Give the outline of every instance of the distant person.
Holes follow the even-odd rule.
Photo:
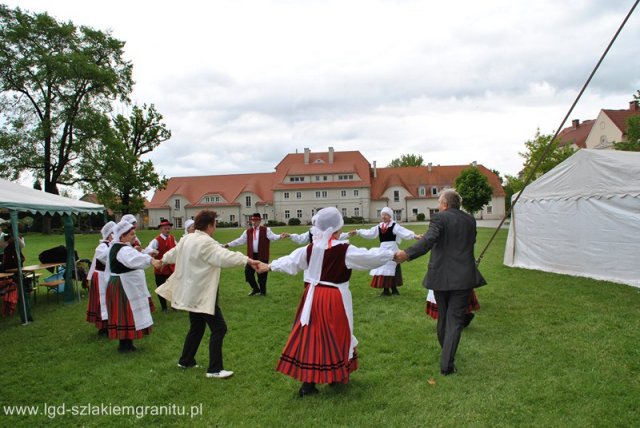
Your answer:
[[[181,239],[176,247],[167,252],[163,257],[163,263],[175,264],[175,272],[164,284],[156,289],[156,293],[170,301],[173,308],[189,312],[190,328],[185,339],[182,354],[178,362],[178,367],[186,369],[196,366],[196,355],[207,325],[211,332],[209,343],[209,364],[206,377],[221,379],[232,376],[233,372],[224,369],[222,351],[223,339],[228,329],[219,305],[218,294],[221,268],[247,265],[257,267],[259,263],[238,252],[227,250],[212,238],[216,228],[216,219],[217,215],[214,211],[202,210],[195,217],[195,232],[188,234]]]
[[[98,335],[105,336],[108,334],[107,327],[108,313],[106,301],[106,290],[109,279],[109,273],[106,269],[110,249],[109,245],[112,240],[112,232],[116,222],[110,221],[101,228],[101,239],[95,250],[94,256],[89,270],[88,275],[91,281],[89,289],[89,295],[86,316],[86,321],[95,325],[98,330]]]
[[[9,237],[8,236],[0,227],[0,272],[4,272],[4,267],[3,263],[4,251],[8,244],[6,241],[5,237]]]
[[[415,244],[403,251],[399,249],[394,258],[398,263],[418,258],[431,250],[431,256],[423,284],[426,288],[433,290],[438,308],[438,320],[437,325],[438,339],[442,349],[440,365],[440,373],[445,376],[456,372],[455,356],[465,322],[465,309],[473,288],[487,284],[475,265],[474,246],[476,239],[476,221],[472,216],[460,210],[462,200],[459,194],[453,190],[446,190],[439,196],[439,212],[432,215],[427,233]]]
[[[145,251],[146,254],[151,254],[156,260],[162,260],[163,256],[170,250],[176,246],[176,241],[174,237],[170,232],[173,225],[172,223],[165,219],[160,222],[158,226],[160,234],[150,242]],[[163,264],[161,268],[154,268],[154,272],[156,287],[157,288],[166,282],[168,278],[174,272],[174,266],[170,264]],[[163,313],[168,313],[168,306],[166,301],[162,296],[158,296]]]
[[[286,234],[276,235],[268,227],[261,225],[261,213],[254,213],[251,217],[251,226],[245,230],[239,238],[224,245],[227,248],[245,244],[247,245],[247,257],[267,263],[269,262],[270,242],[278,240],[286,236]],[[261,273],[256,273],[251,265],[245,266],[245,280],[250,286],[252,290],[248,296],[266,296],[267,292],[267,272]]]
[[[135,227],[126,221],[121,221],[113,228],[113,241],[109,252],[108,265],[110,276],[106,293],[108,312],[108,329],[109,339],[119,339],[118,352],[129,352],[137,350],[132,341],[151,333],[151,327],[153,323],[151,313],[154,309],[147,286],[144,269],[153,266],[154,268],[163,266],[161,261],[153,259],[150,255],[141,253],[133,248],[132,243],[135,238]]]
[[[318,393],[316,383],[329,384],[348,383],[350,374],[358,368],[356,346],[358,342],[353,333],[353,322],[352,299],[349,285],[352,269],[365,270],[380,266],[393,259],[393,252],[378,248],[367,250],[358,248],[345,241],[338,240],[343,226],[342,216],[335,207],[322,208],[314,217],[313,243],[295,250],[289,255],[275,260],[269,265],[261,264],[258,271],[273,271],[294,274],[304,270],[305,290],[299,305],[291,333],[282,353],[276,370],[303,382],[298,392],[301,397]]]
[[[367,239],[379,239],[381,248],[387,249],[396,252],[399,244],[403,239],[419,239],[418,235],[396,223],[392,218],[394,214],[390,207],[384,207],[381,211],[381,223],[369,229],[359,229],[348,232],[350,237],[355,235]],[[372,277],[371,286],[373,288],[383,289],[380,296],[399,295],[398,287],[403,285],[403,280],[401,266],[393,261],[389,261],[388,263],[369,272]]]
[[[130,214],[126,214],[122,216],[121,221],[125,221],[131,224],[134,228],[135,229],[137,229],[137,219],[134,215]],[[131,244],[133,248],[137,250],[142,252],[143,250],[142,245],[140,241],[136,235]]]
[[[476,290],[472,290],[471,295],[470,293],[468,304],[465,309],[465,314],[464,327],[466,328],[471,322],[475,316],[474,311],[478,311],[480,307],[475,291]],[[435,320],[437,320],[439,315],[438,312],[438,308],[433,290],[428,290],[426,302],[425,313],[430,317]]]
[[[185,221],[184,227],[185,231],[184,235],[191,234],[189,233],[194,233],[196,229],[195,228],[195,223],[193,219],[189,219]]]

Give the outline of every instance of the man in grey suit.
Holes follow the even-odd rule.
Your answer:
[[[423,282],[424,287],[434,291],[439,314],[437,325],[438,340],[442,349],[441,360],[441,374],[448,375],[456,372],[454,360],[462,330],[465,326],[465,309],[472,289],[486,284],[476,267],[474,255],[474,246],[476,239],[476,221],[472,216],[460,210],[461,196],[453,190],[446,190],[439,196],[439,212],[431,217],[429,229],[418,242],[405,250],[397,252],[394,259],[398,263],[417,258],[432,250],[427,272]]]

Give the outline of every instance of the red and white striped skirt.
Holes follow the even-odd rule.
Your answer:
[[[469,313],[477,311],[481,308],[480,307],[475,291],[473,288],[471,294],[470,292],[467,308],[465,309],[465,313]],[[436,303],[427,300],[425,311],[427,315],[436,320],[438,319],[438,307]]]
[[[370,284],[372,288],[387,288],[398,287],[403,285],[403,279],[401,270],[401,266],[397,263],[395,272],[395,276],[374,275]]]
[[[89,291],[89,298],[86,315],[86,321],[95,324],[96,328],[100,329],[107,328],[107,321],[102,320],[102,316],[100,303],[99,282],[98,278],[100,273],[101,272],[95,271],[92,276]]]
[[[139,339],[151,333],[153,327],[148,327],[141,330],[136,330],[132,311],[128,299],[121,282],[120,277],[112,276],[109,281],[106,292],[106,297],[108,313],[108,319],[107,324],[109,339],[116,339],[120,340],[131,339]],[[155,309],[151,298],[149,298],[150,310],[153,313]]]
[[[291,333],[275,369],[302,382],[325,383],[347,383],[351,372],[355,371],[358,367],[356,350],[354,349],[353,358],[349,359],[349,352],[351,341],[351,333],[340,290],[330,286],[317,285],[315,289],[309,324],[303,327],[300,323],[300,316],[308,290],[307,285],[297,311]]]

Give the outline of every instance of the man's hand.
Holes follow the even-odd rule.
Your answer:
[[[357,234],[357,230],[352,230],[348,232],[348,236],[351,237]]]
[[[397,263],[402,263],[408,260],[408,256],[406,252],[403,250],[399,250],[394,254],[393,261]]]
[[[418,240],[422,239],[423,235],[419,234],[416,234],[414,238],[414,239]]]
[[[280,234],[280,238],[282,239],[287,238],[291,235],[288,233],[284,232]]]
[[[246,263],[249,265],[256,271],[258,271],[259,266],[260,268],[260,263],[262,263],[258,260],[256,260],[249,258],[248,262]]]
[[[151,263],[153,267],[159,270],[161,270],[163,266],[163,264],[162,260],[154,259],[152,259]]]
[[[260,262],[259,263],[259,267],[255,270],[259,273],[265,273],[269,271],[270,271],[270,265],[266,263]]]

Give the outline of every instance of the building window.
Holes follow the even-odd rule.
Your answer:
[[[178,210],[180,209],[180,199],[175,199],[174,204],[175,209]]]
[[[323,181],[327,181],[328,180],[328,176],[324,175],[326,176],[323,176]]]
[[[302,199],[302,192],[296,192],[296,199]]]
[[[303,215],[303,211],[300,209],[299,208],[296,212],[296,217],[300,219]]]
[[[264,213],[262,217],[262,218],[264,222],[268,222],[268,214],[266,213]]]
[[[359,197],[359,191],[360,190],[356,189],[352,191],[354,192],[353,193],[354,197]]]
[[[434,186],[432,186],[431,189],[431,195],[433,196],[437,196],[438,194],[438,188]]]
[[[396,189],[393,193],[393,198],[394,202],[399,202],[400,200],[399,191],[397,190]]]
[[[418,213],[418,208],[412,208],[412,213],[413,215],[417,215]]]
[[[354,210],[354,216],[359,217],[360,215],[360,211],[359,207],[355,207]]]
[[[434,213],[435,214],[439,212],[439,209],[430,209],[429,212],[431,217]]]
[[[305,181],[305,177],[303,176],[294,176],[289,178],[290,182],[303,182]]]
[[[379,210],[376,210],[376,217],[380,218],[381,216],[381,209],[377,209]]]
[[[316,191],[316,193],[315,194],[317,199],[325,199],[329,196],[328,195],[327,191]]]
[[[182,218],[183,217],[174,217],[174,221],[173,222],[176,229],[180,229],[183,227]]]
[[[289,192],[284,192],[284,199],[289,199],[290,195]]]
[[[320,181],[320,176],[316,176],[315,179],[316,181]]]
[[[328,192],[326,191],[322,191],[322,198],[327,198],[328,196]]]
[[[487,207],[486,205],[486,210],[487,214],[492,214],[492,206],[488,205]]]
[[[236,216],[232,214],[232,215],[229,216],[230,223],[231,221],[232,223],[236,221]]]
[[[289,210],[285,210],[284,213],[284,217],[285,219],[289,219],[290,217],[290,212]]]
[[[353,174],[349,174],[347,175],[338,175],[338,180],[341,181],[349,181],[353,180]]]
[[[346,197],[347,195],[347,191],[345,190],[341,190],[341,197]]]
[[[252,207],[252,205],[251,196],[246,196],[245,199],[245,205],[247,208]]]
[[[426,195],[426,190],[424,186],[420,186],[419,189],[419,196],[421,197],[425,197]]]
[[[346,217],[347,215],[347,208],[342,208],[341,211],[343,217]]]

